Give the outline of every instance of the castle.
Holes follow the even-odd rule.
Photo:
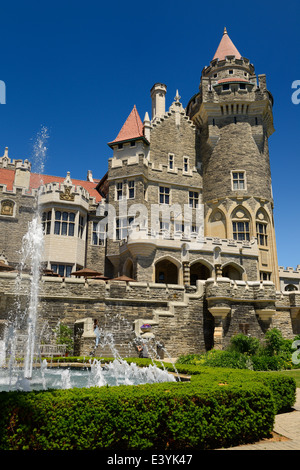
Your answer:
[[[62,320],[77,331],[77,353],[88,353],[94,340],[93,320],[97,319],[103,328],[108,320],[113,330],[116,322],[108,319],[109,314],[119,312],[125,322],[116,332],[117,341],[123,344],[126,337],[154,337],[163,344],[172,356],[226,346],[232,335],[241,332],[261,337],[268,328],[277,326],[287,338],[300,333],[300,269],[278,267],[273,211],[273,201],[268,141],[273,132],[273,97],[267,88],[265,75],[256,75],[254,67],[235,47],[225,28],[220,44],[209,66],[203,68],[199,90],[183,108],[178,91],[168,111],[165,106],[167,87],[162,83],[155,83],[151,90],[151,120],[146,112],[143,122],[134,106],[118,135],[108,143],[112,151],[107,173],[97,180],[89,170],[86,180],[73,180],[71,174],[61,177],[33,174],[29,160],[11,160],[6,149],[0,161],[0,214],[1,260],[0,289],[1,294],[0,319],[4,328],[13,297],[15,273],[19,260],[18,252],[38,198],[45,243],[43,258],[44,274],[40,290],[42,318],[53,323]],[[151,333],[143,333],[139,327],[146,322],[152,326]],[[80,277],[80,270],[86,270],[86,277]]]

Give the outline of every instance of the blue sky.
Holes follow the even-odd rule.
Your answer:
[[[45,125],[49,129],[48,154],[44,173],[63,176],[70,170],[72,178],[86,179],[87,170],[91,170],[95,178],[100,178],[105,174],[111,151],[106,143],[114,139],[135,103],[142,120],[147,110],[151,116],[150,89],[155,82],[164,82],[168,88],[165,106],[170,107],[178,87],[184,107],[198,89],[202,68],[210,62],[221,39],[224,27],[240,52],[255,65],[256,73],[266,73],[268,87],[274,97],[274,123],[276,131],[269,143],[275,205],[274,209],[279,265],[296,267],[300,262],[299,177],[299,157],[300,105],[294,105],[291,100],[293,80],[300,80],[299,39],[300,5],[298,1],[290,1],[286,4],[265,0],[247,2],[214,0],[214,2],[162,0],[158,3],[134,1],[60,1],[43,2],[29,1],[1,2],[1,58],[0,79],[6,83],[6,105],[0,105],[0,155],[8,145],[10,158],[32,159],[34,140],[41,127]]]

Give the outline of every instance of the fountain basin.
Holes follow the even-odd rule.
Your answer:
[[[106,386],[135,385],[150,383],[169,382],[175,382],[177,377],[167,371],[159,368],[155,365],[150,365],[146,367],[139,367],[134,363],[129,364],[125,361],[121,360],[115,360],[107,364],[101,364],[100,361],[95,360],[87,364],[77,364],[73,366],[65,365],[61,365],[49,366],[44,360],[40,367],[33,368],[31,379],[26,379],[16,370],[13,374],[9,374],[6,369],[0,369],[0,391],[13,391],[15,390],[26,391],[56,389],[63,389]]]

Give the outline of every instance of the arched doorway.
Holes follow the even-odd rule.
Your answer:
[[[207,266],[200,262],[195,262],[197,263],[193,263],[190,267],[190,284],[192,285],[196,285],[196,281],[199,280],[205,280],[211,277],[211,271]]]
[[[224,266],[222,270],[222,276],[225,277],[229,278],[233,280],[242,280],[242,269],[235,265],[231,264],[228,264]]]
[[[159,261],[155,264],[155,282],[158,283],[174,284],[178,284],[178,268],[175,263],[174,263],[169,259],[161,259],[163,260]]]
[[[123,270],[123,274],[132,279],[134,278],[133,273],[133,263],[131,259],[129,257],[124,264]]]

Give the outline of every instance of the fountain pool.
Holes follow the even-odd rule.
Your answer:
[[[139,367],[134,363],[127,363],[126,361],[117,359],[109,363],[102,365],[100,361],[94,360],[81,367],[48,367],[46,360],[41,363],[41,367],[36,368],[32,368],[32,373],[30,379],[26,378],[21,371],[14,371],[14,373],[8,375],[6,369],[0,369],[0,391],[23,391],[76,388],[109,386],[130,385],[165,382],[176,382],[175,376],[160,368],[155,365],[150,365],[146,367]]]
[[[20,269],[16,284],[17,300],[15,308],[8,316],[6,329],[4,333],[4,338],[0,340],[0,392],[17,390],[26,391],[37,390],[78,388],[111,385],[130,385],[161,382],[175,381],[174,376],[154,365],[142,368],[133,363],[130,364],[120,358],[117,351],[113,351],[116,359],[103,367],[100,361],[94,360],[80,370],[71,368],[59,368],[49,367],[46,360],[40,362],[38,367],[33,367],[37,360],[36,352],[38,348],[39,341],[37,337],[38,327],[39,284],[41,272],[42,256],[44,248],[44,236],[40,212],[38,191],[36,197],[36,208],[33,218],[28,227],[28,231],[23,238]],[[46,154],[47,129],[43,128],[37,138],[34,149],[35,160],[39,167],[40,183],[43,184],[42,176]],[[30,273],[30,287],[27,293],[28,302],[25,309],[18,300],[18,292],[21,288],[22,273],[26,266]],[[18,349],[18,343],[23,336],[24,346],[21,355]],[[17,357],[22,357],[24,362],[21,367],[17,362]],[[107,333],[108,338],[112,333]]]

